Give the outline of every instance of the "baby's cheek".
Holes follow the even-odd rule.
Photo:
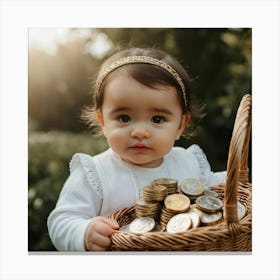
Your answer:
[[[169,135],[162,135],[160,138],[159,136],[156,142],[156,146],[158,150],[159,151],[163,154],[165,154],[170,151],[170,149],[174,146],[175,140],[173,137],[170,137],[170,133]]]
[[[121,130],[115,129],[116,130],[112,130],[108,136],[107,134],[107,139],[108,143],[111,147],[120,148],[125,145],[127,137]]]

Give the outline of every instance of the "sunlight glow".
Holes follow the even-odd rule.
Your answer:
[[[103,58],[106,53],[112,48],[112,43],[109,39],[104,33],[98,32],[94,33],[90,28],[79,28],[75,29],[75,32],[71,32],[72,28],[29,28],[29,47],[39,49],[45,51],[53,56],[56,53],[58,44],[74,41],[80,38],[89,38],[93,36],[89,42],[85,46],[85,51],[92,54],[94,56],[99,59]]]
[[[57,50],[57,46],[59,43],[63,43],[68,41],[69,28],[30,28],[29,31],[29,47],[36,48],[43,50],[49,53],[50,54],[55,54],[56,50]]]

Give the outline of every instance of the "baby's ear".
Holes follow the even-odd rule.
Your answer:
[[[99,124],[103,132],[103,134],[106,138],[105,126],[104,123],[104,119],[102,114],[101,112],[97,112],[96,117]]]
[[[176,134],[176,140],[179,140],[184,131],[190,120],[191,119],[191,115],[189,114],[183,114],[182,116],[180,125],[178,130]]]
[[[104,119],[102,114],[99,110],[99,113],[98,111],[96,117],[101,127],[105,126],[104,125]]]

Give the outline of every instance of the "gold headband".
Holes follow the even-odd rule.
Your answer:
[[[181,88],[185,105],[185,107],[187,107],[187,103],[185,87],[183,82],[180,76],[174,68],[173,68],[168,64],[161,60],[147,56],[127,56],[129,57],[125,57],[121,58],[114,62],[105,69],[101,74],[96,85],[96,92],[99,92],[102,83],[107,75],[116,69],[124,65],[128,64],[143,63],[150,64],[161,67],[169,73],[174,77]]]

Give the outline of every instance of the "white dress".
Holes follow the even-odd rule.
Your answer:
[[[141,197],[141,192],[143,187],[151,184],[154,179],[161,178],[174,178],[178,180],[179,186],[183,179],[194,178],[201,180],[207,187],[225,182],[226,178],[226,171],[213,173],[205,155],[198,145],[193,145],[186,149],[179,147],[175,147],[167,154],[164,157],[163,163],[158,167],[154,168],[146,168],[134,166],[125,162],[115,153],[110,149],[100,154],[93,157],[85,154],[75,154],[70,163],[70,175],[64,185],[55,208],[50,214],[48,218],[48,228],[51,239],[56,248],[61,251],[85,251],[84,238],[87,227],[93,217],[98,216],[107,216],[115,212],[120,209],[135,205],[136,200]]]

